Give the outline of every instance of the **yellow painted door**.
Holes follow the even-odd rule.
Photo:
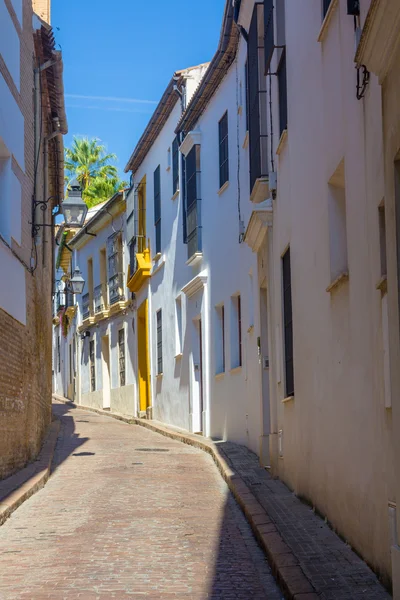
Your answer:
[[[148,319],[148,300],[146,299],[141,305],[138,310],[138,360],[139,382],[139,401],[140,411],[145,411],[150,405],[150,372],[149,368]]]

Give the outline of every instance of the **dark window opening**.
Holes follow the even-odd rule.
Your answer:
[[[200,193],[200,145],[194,145],[186,157],[186,184],[185,188],[186,204],[186,229],[188,249],[188,260],[196,254],[201,251],[201,217],[200,208],[201,204]]]
[[[238,327],[238,341],[239,361],[239,366],[242,366],[242,325],[241,304],[241,297],[240,294],[237,298],[237,305]]]
[[[324,19],[326,15],[330,6],[332,0],[323,0],[323,17]]]
[[[160,165],[154,172],[154,221],[155,229],[156,245],[155,250],[157,254],[161,252],[161,204],[160,181]]]
[[[229,179],[229,160],[228,137],[228,113],[226,112],[219,122],[219,183],[220,189]]]
[[[178,137],[175,137],[172,146],[172,165],[173,187],[173,195],[178,191],[179,187],[179,146]]]
[[[285,49],[282,54],[277,73],[278,80],[279,100],[279,120],[280,136],[284,130],[287,129],[287,114],[288,110],[287,105],[287,85],[286,62],[286,54]]]
[[[162,374],[163,370],[163,364],[162,341],[162,311],[160,310],[156,313],[157,337],[157,373],[158,375]]]
[[[89,345],[90,365],[91,392],[92,390],[92,392],[96,390],[95,366],[95,344],[94,340],[91,340]]]
[[[270,64],[274,50],[274,37],[273,0],[264,0],[264,46],[265,68],[265,75],[269,70]]]
[[[283,307],[284,317],[283,321],[284,329],[284,344],[285,366],[285,393],[287,397],[294,395],[294,377],[293,354],[293,332],[292,309],[291,276],[290,247],[282,258],[283,292]]]

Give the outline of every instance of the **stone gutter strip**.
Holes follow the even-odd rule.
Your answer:
[[[302,570],[296,557],[284,541],[265,510],[256,499],[241,477],[232,470],[229,459],[222,456],[217,444],[206,438],[169,427],[155,421],[128,417],[115,413],[82,405],[77,405],[62,397],[53,394],[54,399],[76,408],[93,412],[114,418],[129,424],[135,424],[146,428],[152,431],[202,450],[210,454],[233,495],[244,513],[260,545],[267,556],[274,574],[283,588],[289,600],[318,600],[319,596]]]
[[[0,482],[0,527],[20,505],[39,490],[44,487],[50,475],[52,461],[60,427],[60,421],[56,420],[51,423],[48,429],[42,448],[36,460],[15,474]]]

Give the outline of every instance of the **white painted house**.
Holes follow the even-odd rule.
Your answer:
[[[84,405],[97,408],[109,409],[123,414],[132,415],[136,413],[135,377],[133,370],[133,346],[134,334],[130,293],[126,286],[127,255],[126,232],[125,195],[123,191],[89,212],[85,225],[80,231],[62,233],[59,243],[57,267],[63,267],[65,274],[70,276],[76,266],[80,267],[85,283],[83,294],[74,298],[70,292],[66,292],[61,280],[61,290],[56,296],[57,308],[54,363],[55,367],[54,392]]]

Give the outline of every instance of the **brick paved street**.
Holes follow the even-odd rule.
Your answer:
[[[63,420],[54,460],[54,472],[46,487],[23,504],[0,529],[0,599],[24,598],[41,599],[81,598],[88,600],[98,598],[188,598],[259,599],[278,600],[282,597],[248,525],[209,456],[201,451],[164,437],[138,426],[132,426],[104,416],[55,404],[55,411]]]

